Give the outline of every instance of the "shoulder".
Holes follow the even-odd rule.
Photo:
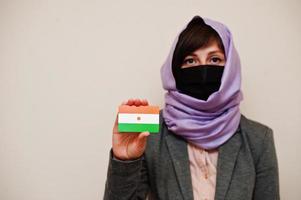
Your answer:
[[[253,119],[251,119],[247,117],[243,114],[241,114],[240,128],[241,128],[242,133],[246,135],[250,139],[255,142],[264,140],[267,136],[273,134],[273,132],[272,128],[265,124]]]
[[[274,146],[273,130],[272,128],[265,124],[253,119],[251,119],[242,114],[241,115],[241,119],[240,124],[242,140],[244,145],[248,145],[248,146],[252,152],[256,162],[257,158],[258,159],[265,149],[269,148],[269,146]]]

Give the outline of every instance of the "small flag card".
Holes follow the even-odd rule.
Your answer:
[[[121,132],[142,132],[147,131],[151,133],[158,133],[159,131],[159,113],[160,111],[159,106],[138,106],[120,105],[118,111],[118,131]]]

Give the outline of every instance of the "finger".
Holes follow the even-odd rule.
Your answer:
[[[118,130],[118,115],[116,115],[116,116],[113,129],[113,133],[116,134],[114,133],[119,133]]]
[[[140,133],[137,139],[137,147],[140,148],[144,148],[146,144],[147,139],[149,135],[149,132],[144,132]]]
[[[147,131],[145,132],[141,132],[138,136],[138,140],[141,140],[139,141],[146,139],[144,138],[148,138],[146,137],[150,135],[151,134]]]
[[[142,105],[145,106],[149,105],[148,104],[148,101],[145,99],[142,100]]]
[[[117,113],[115,120],[114,125],[117,125],[118,118],[118,114]]]
[[[135,99],[135,106],[140,106],[141,104],[141,103],[140,99]]]
[[[128,105],[130,105],[130,106],[134,104],[134,99],[132,98],[128,100]]]

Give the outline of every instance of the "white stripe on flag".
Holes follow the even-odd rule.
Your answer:
[[[159,124],[159,114],[148,114],[130,113],[119,113],[118,116],[118,123],[133,123],[150,124]]]

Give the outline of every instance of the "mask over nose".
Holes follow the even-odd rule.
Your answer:
[[[224,66],[214,65],[200,65],[196,66],[183,68],[176,69],[175,79],[177,88],[181,93],[206,101],[211,94],[219,90],[221,84],[221,80],[224,69]]]

